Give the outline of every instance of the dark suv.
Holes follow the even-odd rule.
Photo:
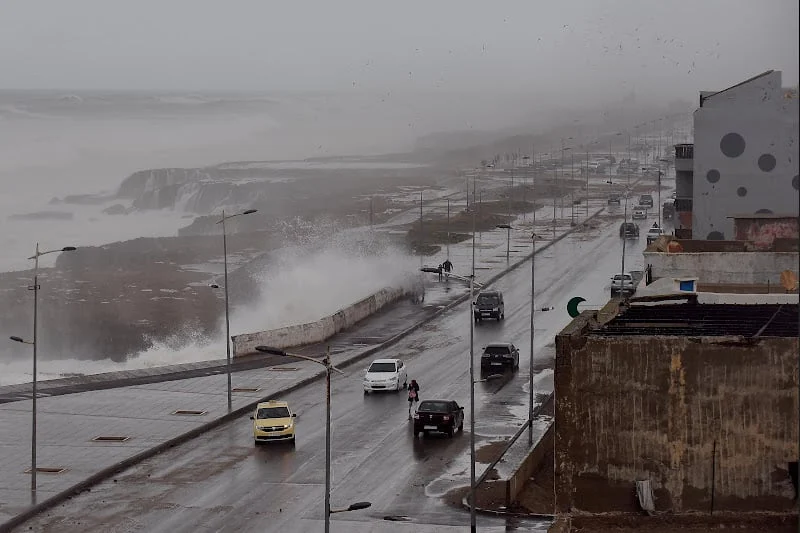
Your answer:
[[[481,291],[473,303],[474,309],[474,315],[475,323],[485,318],[494,318],[498,320],[504,320],[504,301],[502,292],[495,290]]]
[[[486,346],[481,357],[481,370],[485,371],[494,367],[499,368],[507,367],[513,370],[519,367],[519,351],[512,343],[493,343]]]
[[[639,229],[638,225],[632,222],[625,222],[621,224],[619,232],[620,234],[620,238],[629,239],[639,239]]]
[[[463,426],[464,418],[463,407],[459,406],[456,401],[448,400],[423,400],[419,405],[414,415],[413,428],[415,437],[420,433],[426,434],[429,432],[441,432],[446,434],[451,437],[458,431],[463,431]]]
[[[652,195],[646,194],[642,194],[639,198],[639,205],[641,206],[653,208],[654,202]]]

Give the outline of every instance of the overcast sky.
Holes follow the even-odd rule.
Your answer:
[[[692,97],[699,89],[719,89],[771,68],[784,70],[784,85],[798,84],[798,0],[651,0],[465,1],[297,0],[293,1],[239,0],[228,2],[217,0],[4,0],[0,6],[0,88],[208,90],[283,90],[306,89],[538,91],[552,96],[569,88],[572,95],[591,92],[611,94],[636,88],[637,93],[668,92]]]

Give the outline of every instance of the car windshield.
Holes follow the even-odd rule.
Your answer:
[[[478,297],[477,302],[478,304],[493,305],[497,305],[499,302],[499,298],[495,295],[482,295]]]
[[[618,281],[622,279],[622,276],[618,274],[614,276],[614,281]],[[626,281],[631,279],[631,276],[627,274],[623,276]]]
[[[425,401],[420,404],[418,411],[421,412],[449,412],[449,407],[448,402],[442,401]]]
[[[386,373],[384,372],[394,373],[396,370],[395,363],[391,362],[374,362],[369,366],[368,372],[375,373]]]
[[[492,355],[504,355],[510,353],[510,348],[506,346],[486,346],[484,353]]]
[[[290,415],[288,408],[283,406],[279,407],[269,407],[259,408],[257,412],[256,418],[259,419],[284,418],[289,417]]]

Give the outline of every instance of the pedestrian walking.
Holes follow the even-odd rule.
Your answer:
[[[445,279],[449,281],[449,275],[453,267],[453,265],[449,258],[443,263],[442,262],[442,267],[445,273]]]
[[[412,379],[410,384],[408,386],[408,417],[410,421],[412,414],[412,407],[413,403],[419,402],[419,392],[420,388],[418,384],[415,379]]]

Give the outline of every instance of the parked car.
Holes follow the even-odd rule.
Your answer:
[[[621,205],[621,199],[619,195],[613,195],[609,196],[608,201],[607,200],[608,205],[617,205],[617,206]]]
[[[511,343],[493,343],[486,346],[481,357],[481,369],[486,370],[493,368],[503,368],[516,369],[519,365],[519,350]]]
[[[253,421],[253,427],[254,441],[256,445],[269,441],[290,441],[293,446],[295,442],[295,428],[294,419],[296,415],[292,413],[287,402],[283,401],[270,400],[266,402],[261,402],[257,404],[254,415],[249,418]]]
[[[477,323],[485,318],[494,318],[499,321],[504,319],[504,301],[502,292],[497,290],[488,290],[480,292],[473,304],[474,308],[474,318]]]
[[[364,394],[375,391],[389,390],[398,391],[407,387],[407,369],[402,360],[396,359],[378,359],[373,361],[367,369],[364,376],[363,383]]]
[[[637,220],[642,220],[647,218],[647,213],[646,209],[639,207],[633,209],[632,219]]]
[[[646,239],[648,245],[656,241],[660,236],[664,234],[663,228],[657,226],[655,223],[648,231],[646,235]]]
[[[632,222],[623,222],[620,227],[620,237],[627,239],[639,239],[639,229],[638,225]]]
[[[426,434],[429,432],[440,432],[445,433],[451,437],[458,431],[463,431],[464,414],[463,407],[459,406],[456,401],[448,400],[424,400],[420,402],[414,415],[413,428],[415,437],[421,433]]]
[[[623,274],[615,274],[611,279],[611,287],[610,285],[611,298],[621,293],[623,294],[633,294],[635,291],[634,281],[633,276],[627,272]]]
[[[646,194],[641,194],[638,202],[640,206],[649,207],[647,208],[652,208],[654,204],[654,201],[652,195]]]

